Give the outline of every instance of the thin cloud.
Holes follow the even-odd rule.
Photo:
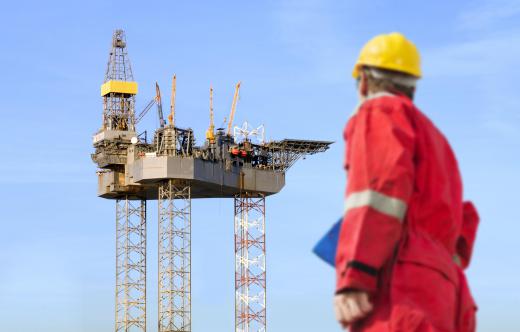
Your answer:
[[[480,29],[487,28],[507,19],[520,15],[520,2],[516,0],[504,0],[500,1],[487,1],[463,12],[458,16],[459,27],[463,29]]]
[[[520,101],[514,88],[516,84],[516,78],[520,73],[518,69],[518,60],[520,56],[520,31],[517,24],[509,27],[506,22],[520,15],[520,2],[508,0],[482,2],[478,5],[459,14],[456,24],[461,31],[470,33],[469,38],[461,32],[459,41],[426,50],[423,55],[425,76],[434,79],[440,79],[445,80],[448,88],[452,81],[462,79],[475,88],[480,92],[478,96],[480,107],[474,112],[478,118],[483,131],[505,139],[517,139],[520,120],[518,113]],[[477,28],[480,33],[474,33]]]
[[[476,40],[464,41],[427,50],[424,53],[424,70],[427,76],[435,77],[466,76],[481,76],[497,74],[510,74],[512,68],[516,67],[520,53],[520,31],[506,31],[508,32],[497,33],[492,37],[485,37]]]
[[[273,13],[274,20],[278,27],[280,40],[284,43],[289,51],[311,63],[312,67],[309,74],[315,78],[330,83],[346,82],[348,75],[348,70],[338,72],[338,68],[348,68],[348,54],[355,54],[354,50],[347,48],[348,43],[339,36],[335,27],[335,18],[329,1],[308,0],[302,1],[287,0],[282,2]]]
[[[486,38],[444,46],[424,52],[424,65],[425,77],[432,79],[439,79],[446,82],[446,89],[457,89],[456,84],[460,84],[462,78],[468,84],[476,88],[479,93],[476,97],[480,102],[480,106],[474,113],[479,119],[481,129],[488,133],[508,139],[517,139],[520,125],[520,118],[517,113],[520,108],[520,101],[514,89],[516,85],[516,78],[520,73],[517,66],[517,62],[520,57],[520,31],[505,33],[495,38]],[[474,98],[471,96],[461,96],[461,98]]]

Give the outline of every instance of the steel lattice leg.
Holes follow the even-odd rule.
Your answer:
[[[126,198],[116,200],[116,287],[115,300],[116,304],[115,331],[130,332],[146,332],[146,200],[141,200],[133,201]]]
[[[236,332],[266,332],[266,287],[265,234],[265,196],[253,196],[247,193],[235,196],[234,200],[235,218],[235,326]]]
[[[191,332],[191,195],[189,183],[171,180],[159,184],[158,200],[159,208],[159,310],[159,332]]]

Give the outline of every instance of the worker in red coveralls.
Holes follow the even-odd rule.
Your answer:
[[[333,305],[337,319],[344,328],[353,331],[428,331],[459,332],[474,331],[476,307],[469,290],[463,270],[469,264],[478,221],[477,213],[471,202],[463,202],[461,178],[455,156],[447,140],[428,118],[414,105],[413,100],[417,80],[421,77],[420,57],[415,45],[398,32],[375,37],[365,45],[352,73],[358,84],[360,103],[345,127],[346,152],[344,165],[348,175],[343,218],[336,255],[337,287]]]

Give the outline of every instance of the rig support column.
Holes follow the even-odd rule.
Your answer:
[[[266,252],[265,243],[265,197],[244,192],[235,196],[234,202],[235,218],[235,332],[266,332],[266,263],[265,256]]]
[[[159,273],[158,316],[158,332],[191,332],[191,191],[189,182],[169,179],[159,184],[158,193],[159,219],[159,237],[158,241],[159,249]]]
[[[116,200],[116,261],[115,322],[115,332],[146,332],[146,200],[130,200],[128,196],[124,197]]]

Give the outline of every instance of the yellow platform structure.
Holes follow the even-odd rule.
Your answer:
[[[104,96],[110,93],[119,93],[123,94],[136,95],[138,91],[138,86],[137,82],[129,81],[110,80],[101,85],[101,96]]]

